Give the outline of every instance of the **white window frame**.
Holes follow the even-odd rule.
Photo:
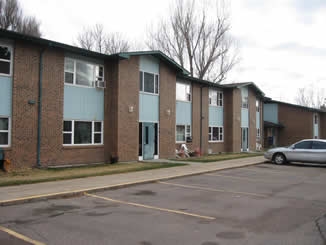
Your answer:
[[[177,81],[176,84],[176,95],[177,97],[177,86],[178,84],[187,86],[185,88],[189,86],[190,96],[190,98],[184,99],[178,99],[176,98],[176,101],[189,102],[193,101],[192,100],[192,88],[191,83],[181,82]],[[185,94],[184,98],[185,97],[186,98],[187,97],[187,93],[186,90],[182,92],[186,93]]]
[[[191,137],[192,133],[191,135],[191,125],[189,124],[177,124],[175,129],[176,131],[175,130],[176,134],[175,136],[176,138],[176,143],[186,143],[188,137]],[[185,139],[184,141],[178,141],[177,138],[177,126],[183,126],[184,128],[184,133],[185,131],[184,135]]]
[[[224,105],[224,96],[223,91],[218,89],[210,88],[209,91],[209,105],[212,106],[223,107]],[[212,100],[211,93],[216,93],[216,103],[213,101]]]
[[[98,80],[101,81],[105,81],[104,77],[105,73],[104,66],[101,64],[96,63],[78,59],[71,58],[69,57],[65,57],[65,61],[64,61],[65,63],[67,59],[68,60],[72,61],[74,65],[73,76],[73,83],[66,83],[65,78],[65,73],[64,76],[64,83],[65,85],[81,87],[88,88],[95,88],[97,79]],[[76,83],[77,71],[76,64],[77,62],[86,64],[93,65],[94,66],[93,73],[93,80],[92,86],[83,85],[79,84]],[[103,71],[103,76],[99,76],[99,74],[96,74],[97,70],[96,66],[97,68],[98,66],[98,72],[101,66]],[[68,72],[71,73],[73,73],[72,72],[65,69],[65,64],[64,66],[64,73]]]
[[[0,73],[0,76],[6,76],[10,77],[12,76],[13,64],[13,49],[12,45],[2,42],[0,42],[0,46],[7,47],[11,54],[10,59],[11,60],[1,59],[0,60],[0,61],[4,62],[8,62],[10,65],[9,70],[9,74],[4,73]]]
[[[160,75],[157,73],[156,73],[145,71],[140,70],[139,72],[142,73],[142,81],[138,81],[142,83],[142,89],[141,91],[139,87],[139,90],[140,92],[144,94],[157,95],[161,94],[160,93]],[[144,73],[153,74],[154,76],[154,93],[149,92],[145,92],[144,89]],[[156,76],[157,78],[157,86],[156,83]],[[157,88],[157,93],[155,93],[155,92]]]
[[[11,146],[11,117],[7,116],[0,116],[0,119],[8,119],[8,130],[0,130],[0,133],[8,133],[8,144],[6,145],[1,145],[0,143],[0,147],[6,148]]]
[[[63,146],[86,146],[99,145],[103,145],[104,143],[104,121],[96,121],[78,120],[65,120],[62,122],[68,121],[72,122],[72,131],[63,131],[63,134],[67,134],[70,133],[71,135],[71,144],[64,144],[64,142],[63,142]],[[92,124],[91,127],[91,143],[83,144],[75,144],[74,141],[74,136],[75,122],[89,122]],[[94,140],[94,135],[96,134],[101,134],[101,143],[95,143]],[[95,132],[95,124],[96,122],[100,122],[101,124],[101,132]],[[61,139],[63,140],[63,138]]]
[[[210,143],[223,142],[224,142],[224,127],[222,126],[209,126],[208,136],[209,136],[208,138]],[[218,128],[218,140],[213,140],[213,128]],[[221,138],[223,139],[220,139]]]

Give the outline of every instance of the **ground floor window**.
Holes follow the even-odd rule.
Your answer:
[[[0,147],[5,147],[10,145],[10,118],[8,117],[0,117]]]
[[[256,133],[256,138],[259,140],[261,136],[260,128],[255,129],[257,130]]]
[[[69,121],[64,121],[63,124],[63,144],[66,145],[90,145],[103,144],[103,122],[101,121],[82,121],[73,120]]]
[[[191,136],[191,126],[189,125],[176,125],[176,142],[186,142],[187,138],[190,138]]]
[[[209,127],[209,141],[212,142],[222,142],[224,138],[223,135],[223,127]]]

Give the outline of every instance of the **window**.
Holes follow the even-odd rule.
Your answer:
[[[104,81],[104,67],[101,65],[94,64],[78,60],[76,60],[69,58],[65,58],[65,64],[64,69],[65,73],[64,75],[65,83],[90,87],[95,87],[95,81]]]
[[[3,75],[11,75],[11,65],[12,55],[12,51],[11,47],[9,47],[4,45],[0,45],[0,74]]]
[[[9,118],[3,117],[1,118],[0,119],[0,147],[10,146],[9,138],[10,140],[10,122]]]
[[[187,138],[190,137],[191,137],[191,126],[189,125],[176,125],[176,142],[186,142]]]
[[[191,101],[191,86],[190,84],[177,82],[176,85],[176,100],[183,101]]]
[[[318,124],[318,115],[316,113],[314,116],[314,124]]]
[[[223,140],[223,127],[209,127],[209,141],[212,142],[222,142]]]
[[[214,89],[210,89],[209,92],[209,105],[218,106],[223,106],[223,92],[219,90]]]
[[[311,149],[312,141],[303,141],[301,142],[300,142],[296,144],[295,145],[295,149]]]
[[[157,94],[159,94],[159,75],[151,73],[144,72],[140,71],[140,75],[139,76],[140,80],[140,84],[139,85],[140,91],[148,93]]]
[[[260,139],[261,135],[260,128],[255,129],[257,130],[256,134],[257,132],[256,137],[258,139]]]
[[[242,108],[248,108],[248,96],[243,96],[242,99]]]
[[[77,121],[71,120],[73,121],[64,121],[63,124],[63,144],[66,145],[86,145],[99,144],[103,144],[103,122],[95,121]]]
[[[259,112],[260,112],[260,105],[259,100],[256,100],[256,111]]]
[[[313,141],[312,145],[312,149],[319,149],[326,150],[326,142],[317,141]]]

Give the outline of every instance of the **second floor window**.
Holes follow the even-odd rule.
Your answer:
[[[256,100],[256,111],[259,112],[260,112],[260,105],[259,100]]]
[[[83,61],[73,59],[69,58],[65,58],[65,62],[64,73],[65,73],[64,78],[66,84],[81,85],[81,86],[94,87],[96,81],[104,81],[104,68],[102,65],[94,64]]]
[[[191,101],[191,85],[187,83],[183,83],[177,82],[176,85],[176,100],[183,101]]]
[[[209,105],[218,106],[223,106],[223,92],[219,90],[214,89],[210,89],[209,92]]]
[[[242,99],[242,108],[248,108],[248,96],[243,96]]]
[[[0,45],[0,75],[11,75],[11,68],[12,52],[11,47],[6,46],[2,45]]]
[[[155,94],[159,94],[159,76],[160,75],[151,73],[140,71],[140,91],[143,92]]]

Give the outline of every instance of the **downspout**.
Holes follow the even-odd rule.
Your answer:
[[[41,129],[42,113],[42,88],[43,70],[43,55],[45,51],[46,47],[44,47],[40,52],[39,72],[39,84],[38,103],[38,119],[37,138],[37,167],[40,168],[41,166],[40,158],[41,148]]]
[[[200,90],[200,151],[202,154],[203,149],[202,151],[202,122],[203,118],[202,113],[202,88],[203,88],[201,85]]]

